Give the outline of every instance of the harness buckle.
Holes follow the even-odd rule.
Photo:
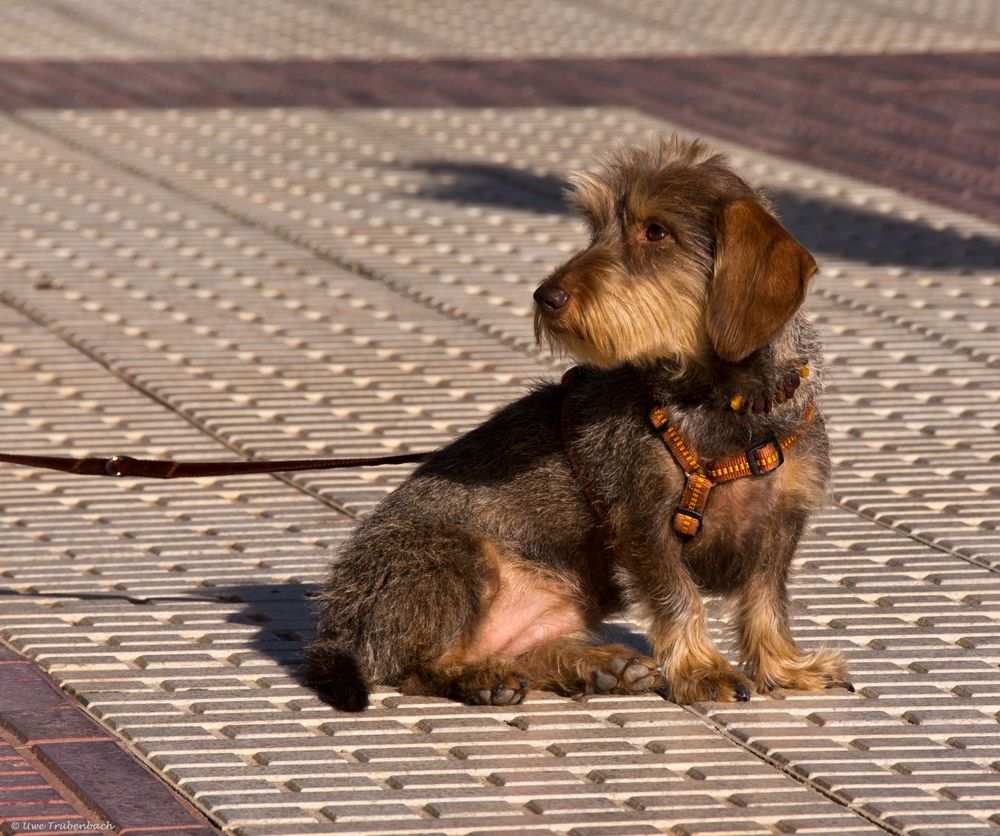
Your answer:
[[[746,451],[746,456],[750,471],[754,477],[765,475],[781,466],[784,462],[784,457],[781,444],[776,437],[772,436],[760,444],[753,447]],[[756,460],[755,453],[762,450],[769,444],[773,446],[777,454],[777,461],[774,466],[766,470],[761,470]]]

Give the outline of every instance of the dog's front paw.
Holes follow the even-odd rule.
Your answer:
[[[762,658],[747,666],[748,673],[752,676],[759,692],[767,692],[781,689],[809,691],[816,691],[838,687],[854,692],[854,687],[850,681],[846,662],[839,651],[823,648],[807,653],[796,648],[787,655]]]
[[[690,668],[669,678],[667,686],[656,691],[663,697],[679,704],[687,704],[704,701],[749,701],[751,692],[751,682],[736,670],[727,665],[710,668]]]

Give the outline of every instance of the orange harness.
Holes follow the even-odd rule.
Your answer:
[[[784,461],[784,454],[806,433],[817,413],[816,402],[810,401],[802,417],[802,423],[798,430],[782,440],[772,438],[748,450],[704,463],[671,422],[669,415],[663,407],[654,405],[649,416],[651,424],[686,475],[686,484],[679,503],[673,513],[672,526],[680,534],[691,538],[699,532],[711,489],[717,484],[742,478],[763,476],[776,470]],[[570,441],[571,423],[568,398],[564,397],[576,375],[576,367],[566,372],[562,380],[564,392],[562,416],[562,429],[567,457],[575,477],[600,523],[604,526],[607,516],[607,508],[583,477],[582,464]]]
[[[683,535],[694,536],[699,532],[711,489],[717,484],[742,478],[762,476],[774,471],[783,464],[785,451],[792,447],[806,432],[814,419],[817,411],[815,401],[810,401],[802,417],[802,423],[798,430],[780,441],[772,438],[747,450],[703,464],[699,457],[670,422],[668,413],[661,406],[654,406],[650,413],[650,422],[686,475],[686,484],[679,504],[675,510],[672,522],[674,529]]]

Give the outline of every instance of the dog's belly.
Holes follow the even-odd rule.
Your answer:
[[[466,661],[476,661],[488,656],[515,657],[551,639],[583,629],[587,626],[587,620],[577,597],[571,588],[554,577],[511,562],[503,561],[497,565],[498,575],[493,596],[487,603],[487,609],[465,653]]]

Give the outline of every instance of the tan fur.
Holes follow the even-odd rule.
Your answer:
[[[738,687],[746,681],[722,656],[708,635],[704,607],[696,590],[692,590],[682,599],[683,607],[674,607],[674,612],[667,617],[661,612],[654,616],[651,637],[655,657],[659,660],[665,680],[670,683],[670,698],[677,702],[686,703],[707,700],[731,700],[736,698]]]
[[[735,632],[741,661],[745,671],[760,692],[769,692],[778,689],[819,690],[846,679],[847,666],[839,652],[823,647],[808,653],[797,647],[788,631],[787,617],[775,591],[760,583],[751,583],[741,591],[736,614]]]
[[[667,356],[691,360],[703,352],[704,338],[701,320],[705,302],[704,284],[695,265],[681,265],[670,274],[649,274],[640,282],[617,266],[610,264],[564,275],[559,285],[572,290],[573,300],[571,307],[556,324],[546,323],[540,313],[535,315],[536,336],[545,341],[556,354],[564,351],[596,366],[610,368],[627,363],[640,363]]]

